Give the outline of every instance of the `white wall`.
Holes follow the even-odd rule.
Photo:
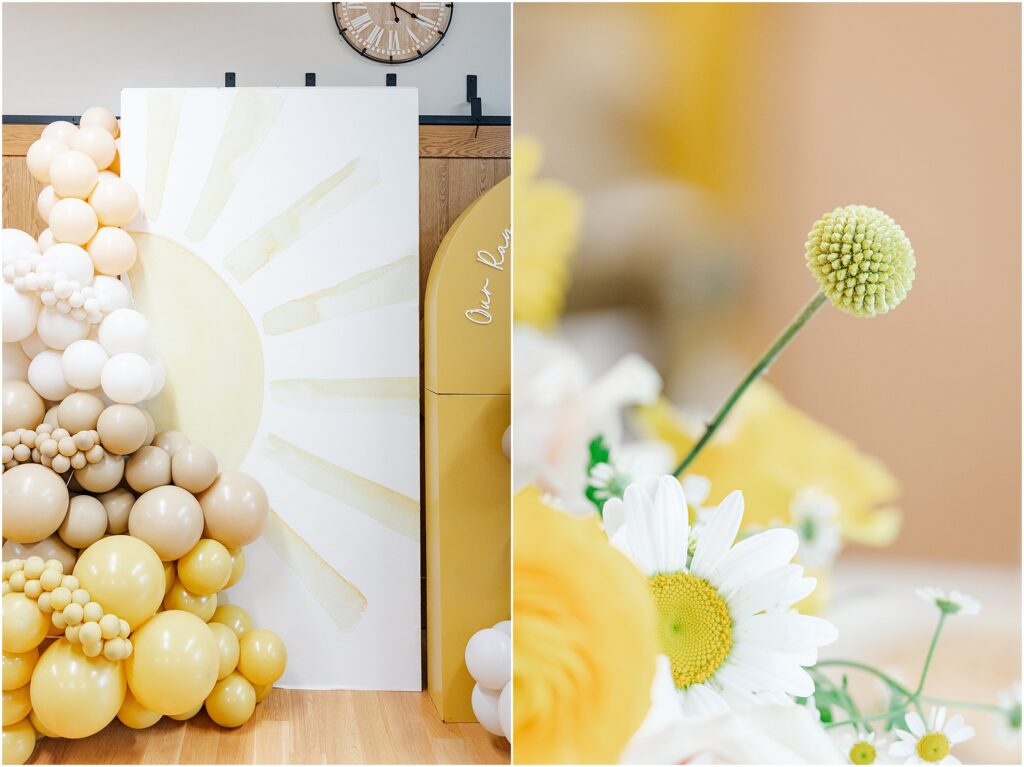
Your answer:
[[[241,3],[3,3],[3,114],[77,115],[90,106],[101,105],[117,111],[122,87],[222,86],[225,71],[237,72],[237,86],[302,86],[306,72],[316,72],[318,85],[384,85],[386,72],[397,73],[398,84],[420,88],[420,114],[470,114],[465,98],[465,75],[477,74],[484,115],[510,115],[511,105],[511,20],[509,3],[456,2],[450,30],[441,44],[421,60],[391,67],[361,58],[340,37],[333,21],[331,3]]]

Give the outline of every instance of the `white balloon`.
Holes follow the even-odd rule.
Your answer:
[[[46,343],[40,339],[37,333],[34,332],[20,342],[21,349],[28,357],[31,360],[41,352],[49,349]]]
[[[105,311],[111,311],[130,306],[131,301],[129,292],[125,284],[116,277],[103,275],[96,275],[92,285],[96,297]]]
[[[499,707],[500,693],[486,689],[477,684],[473,688],[471,696],[471,703],[473,711],[480,724],[489,732],[499,736],[503,735],[500,722]]]
[[[39,354],[31,361],[28,371],[28,381],[40,396],[49,401],[61,401],[75,390],[64,379],[62,371],[61,356],[59,352],[47,350]]]
[[[503,689],[499,697],[498,711],[500,727],[505,738],[511,741],[512,737],[512,684],[511,680]]]
[[[62,351],[75,341],[87,338],[90,330],[90,324],[85,320],[77,320],[69,314],[63,314],[53,307],[45,307],[39,315],[37,325],[37,332],[40,339],[53,349]]]
[[[2,234],[2,246],[4,261],[9,261],[25,253],[40,253],[39,247],[32,236],[21,230],[10,228],[4,228]]]
[[[101,345],[95,341],[85,339],[76,341],[68,346],[62,354],[62,370],[66,381],[77,389],[82,390],[91,390],[100,386],[102,370],[109,359],[109,355]]]
[[[512,625],[510,620],[504,620],[497,623],[493,626],[494,629],[502,632],[511,637]]]
[[[465,653],[466,664],[470,674],[478,683],[492,691],[500,691],[511,679],[511,638],[503,632],[489,627],[475,633],[468,642]]]
[[[152,373],[149,362],[143,356],[133,353],[120,353],[112,356],[104,366],[101,375],[101,384],[104,394],[116,403],[127,404],[135,404],[145,399],[153,384]]]
[[[161,360],[155,357],[149,357],[148,360],[150,364],[153,380],[152,388],[146,397],[146,401],[152,399],[158,395],[162,390],[165,384],[166,378],[166,370]]]
[[[20,341],[30,335],[35,329],[41,306],[38,298],[35,293],[17,291],[12,284],[4,280],[2,284],[2,312],[3,330],[2,337],[4,342]]]
[[[79,287],[86,287],[92,282],[94,274],[93,262],[87,251],[83,248],[77,245],[69,243],[57,243],[45,251],[37,271],[48,271],[54,273],[62,272],[66,275],[66,279],[79,283]]]
[[[149,344],[149,324],[147,319],[138,311],[128,308],[119,308],[107,315],[99,326],[99,341],[110,355],[126,352],[141,354],[147,351]]]
[[[37,241],[38,246],[40,251],[43,252],[53,246],[57,242],[49,228],[46,228],[40,235]]]
[[[14,379],[23,381],[27,381],[27,371],[31,360],[25,353],[18,342],[3,343],[2,362],[3,360],[3,380],[10,380]]]

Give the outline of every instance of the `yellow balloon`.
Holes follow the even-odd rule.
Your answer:
[[[262,628],[248,631],[239,638],[240,651],[238,669],[246,678],[255,685],[271,684],[282,676],[287,662],[287,653],[283,640],[273,632]]]
[[[273,684],[268,684],[260,686],[254,688],[256,693],[256,702],[258,703],[263,701],[270,693],[273,688]]]
[[[126,677],[123,662],[108,660],[101,655],[90,658],[85,655],[81,646],[62,638],[53,643],[42,655],[33,672],[30,688],[32,707],[42,724],[59,738],[82,738],[97,733],[114,719],[124,700],[126,689]]]
[[[219,669],[219,653],[213,634],[202,620],[189,612],[177,610],[169,610],[157,614],[132,634],[133,653],[125,662],[129,687],[139,703],[150,710],[168,715],[180,715],[194,708],[205,700],[216,682]]]
[[[217,541],[204,537],[189,552],[178,561],[177,568],[178,577],[183,585],[193,594],[202,595],[214,594],[226,587],[232,573],[232,558],[227,548]]]
[[[37,739],[41,739],[43,737],[48,737],[55,738],[58,736],[43,725],[35,711],[30,711],[29,718],[33,727],[37,733]]]
[[[79,580],[81,587],[89,592],[91,599],[101,604],[106,612],[112,613],[125,620],[133,630],[155,614],[164,596],[165,576],[162,562],[153,549],[141,540],[127,535],[105,537],[80,553],[73,573]]]
[[[2,736],[2,744],[3,764],[18,765],[24,764],[30,758],[35,747],[36,739],[36,733],[29,719],[25,718],[19,722],[10,726],[3,727]]]
[[[2,666],[2,689],[6,691],[22,687],[30,681],[32,671],[39,657],[39,651],[37,647],[28,651],[20,653],[4,652]]]
[[[251,683],[239,673],[234,672],[218,682],[205,703],[207,713],[214,722],[224,727],[239,727],[250,719],[254,711],[256,703],[256,693]]]
[[[117,714],[117,718],[127,727],[134,729],[145,729],[154,725],[162,718],[161,714],[150,710],[139,704],[132,693],[128,690],[123,704]]]
[[[200,702],[200,704],[189,710],[181,714],[173,715],[169,716],[169,718],[179,721],[186,721],[197,715],[202,709],[204,704]]]
[[[235,670],[239,659],[239,641],[233,630],[224,624],[211,622],[207,624],[213,633],[218,648],[219,663],[218,679],[222,679]]]
[[[26,684],[22,687],[12,690],[5,690],[2,694],[2,723],[4,727],[12,725],[28,716],[31,709],[31,704],[29,690],[30,685]]]
[[[40,611],[35,601],[20,592],[10,592],[2,597],[2,639],[3,651],[11,653],[26,653],[36,648],[46,636],[50,626],[50,617]]]
[[[179,610],[191,613],[206,622],[212,618],[217,608],[217,594],[203,595],[198,595],[191,592],[184,587],[180,580],[177,580],[168,592],[164,599],[163,604],[165,610]]]
[[[253,628],[253,622],[247,611],[242,608],[235,605],[226,604],[218,607],[209,622],[222,623],[227,626],[239,637]]]
[[[223,588],[229,588],[237,583],[241,578],[244,572],[246,562],[243,548],[240,547],[229,550],[232,562],[231,573],[229,579]]]
[[[165,579],[164,584],[164,595],[169,592],[176,579],[176,571],[174,562],[163,562],[164,570],[164,575]]]

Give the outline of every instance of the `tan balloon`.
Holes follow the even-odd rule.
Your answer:
[[[113,174],[100,177],[95,189],[88,198],[89,205],[93,208],[100,224],[107,226],[123,226],[129,223],[136,215],[138,211],[138,198],[134,189],[127,182]]]
[[[240,726],[250,719],[254,711],[256,703],[256,693],[251,683],[238,673],[231,673],[215,685],[205,704],[208,715],[218,725],[231,728]]]
[[[259,537],[263,530],[269,511],[268,498],[262,486],[250,475],[240,471],[233,470],[221,473],[211,486],[199,496],[206,525],[206,536],[217,540],[229,548],[247,545]]]
[[[21,543],[30,543],[42,540],[55,532],[66,516],[70,498],[65,482],[57,473],[40,464],[26,463],[3,472],[3,502],[2,531],[3,537]]]
[[[107,451],[120,455],[130,455],[145,445],[149,424],[145,411],[133,405],[115,404],[105,408],[98,418],[97,425],[101,444]]]
[[[64,242],[80,245],[86,244],[95,234],[99,225],[96,213],[91,205],[83,200],[75,198],[66,198],[58,201],[51,209],[48,222],[50,231],[57,242]]]
[[[183,433],[176,431],[167,431],[154,434],[153,445],[159,447],[167,452],[172,457],[182,448],[190,444],[189,440]]]
[[[144,445],[152,445],[156,434],[155,423],[152,415],[147,410],[143,409],[143,413],[147,420],[147,432]]]
[[[97,125],[105,129],[115,140],[119,134],[119,126],[115,115],[108,109],[101,107],[92,107],[84,111],[78,123],[82,128],[93,125]]]
[[[45,410],[44,401],[27,382],[15,379],[3,380],[3,396],[2,427],[4,432],[16,430],[20,428],[33,429],[43,421]]]
[[[42,540],[34,543],[25,544],[9,540],[4,543],[2,551],[4,561],[9,561],[13,559],[26,559],[31,556],[37,556],[45,560],[55,559],[61,562],[65,573],[71,573],[77,559],[77,551],[66,544],[56,535],[52,535]]]
[[[46,636],[50,626],[50,617],[39,610],[36,601],[19,592],[10,592],[2,598],[3,615],[2,628],[2,643],[4,652],[15,653],[25,653],[37,648]]]
[[[212,623],[219,623],[225,625],[233,631],[238,638],[247,632],[253,629],[253,622],[251,617],[246,610],[236,605],[225,604],[218,607],[210,621]]]
[[[81,553],[72,574],[78,578],[81,588],[88,592],[92,600],[102,605],[103,609],[126,621],[135,630],[158,610],[164,595],[164,575],[161,561],[152,548],[143,541],[128,535],[106,536]]]
[[[148,543],[163,561],[177,560],[194,547],[202,535],[203,527],[203,515],[199,503],[190,493],[175,486],[163,486],[147,491],[136,500],[129,517],[129,531],[132,536]]]
[[[79,495],[71,498],[68,512],[59,529],[59,536],[67,544],[75,548],[86,548],[102,538],[106,532],[108,520],[103,504],[95,497],[87,495]]]
[[[246,561],[244,551],[240,546],[229,550],[232,562],[231,573],[229,579],[223,588],[229,588],[237,583],[241,578],[244,573]]]
[[[131,509],[137,497],[129,490],[125,488],[117,488],[99,496],[99,500],[103,506],[106,514],[107,522],[106,532],[113,535],[122,534],[128,530],[128,522]]]
[[[4,691],[16,689],[28,684],[33,670],[39,657],[39,651],[37,647],[21,653],[3,651],[2,680],[2,687]],[[237,641],[232,632],[231,637],[235,640],[235,659],[237,663]],[[226,627],[216,624],[221,628],[231,633]]]
[[[190,613],[207,623],[212,618],[217,608],[217,594],[201,595],[192,593],[183,586],[180,580],[176,580],[165,596],[163,604],[165,610],[178,610]]]
[[[208,625],[217,643],[219,658],[219,666],[218,679],[223,679],[236,669],[239,657],[239,642],[238,638],[232,629],[221,623],[209,622]]]
[[[195,494],[205,491],[216,479],[218,472],[218,462],[212,451],[202,445],[190,444],[179,448],[172,456],[172,480],[174,484]]]
[[[130,690],[127,689],[124,702],[117,715],[122,724],[132,729],[145,729],[155,724],[162,718],[161,714],[152,711],[139,704]]]
[[[19,688],[10,690],[4,690],[2,694],[2,725],[7,727],[27,717],[31,709],[31,704],[29,692],[29,683]]]
[[[213,595],[225,587],[230,577],[232,566],[231,555],[223,545],[213,539],[202,539],[186,554],[177,562],[177,574],[183,586],[195,595]]]
[[[103,170],[109,167],[116,154],[116,147],[113,135],[103,127],[94,125],[83,125],[69,141],[71,148],[88,156],[94,163],[98,170]],[[53,174],[51,169],[51,180]]]
[[[110,491],[118,485],[124,475],[125,461],[123,457],[107,453],[101,461],[86,466],[75,471],[75,478],[85,492],[104,493]]]
[[[104,402],[96,395],[85,392],[76,392],[65,398],[60,404],[57,409],[58,420],[62,427],[73,435],[80,431],[96,429],[98,420],[104,409]]]
[[[137,255],[137,249],[133,239],[126,231],[120,228],[103,226],[99,229],[96,234],[85,247],[92,258],[96,271],[101,274],[115,276],[129,271],[136,261]]]
[[[130,487],[140,493],[145,493],[149,490],[169,484],[171,480],[171,460],[165,451],[155,446],[147,446],[138,449],[127,461],[125,472],[125,478]]]
[[[240,651],[238,669],[247,679],[255,685],[273,684],[284,672],[287,661],[287,652],[282,639],[272,631],[260,628],[245,632],[239,639]]]

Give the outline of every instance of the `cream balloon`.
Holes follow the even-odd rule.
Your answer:
[[[38,336],[39,335],[34,332],[18,343],[30,360],[35,358],[41,352],[50,349]]]
[[[95,189],[89,197],[88,201],[94,210],[99,222],[106,226],[123,226],[131,222],[138,212],[138,198],[134,189],[124,180],[112,173],[99,179]]]
[[[2,629],[2,643],[4,652],[15,653],[25,653],[37,648],[45,637],[50,625],[49,617],[40,611],[35,600],[30,598],[23,593],[12,591],[3,596],[2,603],[3,614]]]
[[[58,201],[51,209],[48,222],[50,230],[55,240],[59,243],[65,242],[80,245],[86,244],[95,234],[99,225],[97,214],[91,204],[83,200],[75,198],[66,198]]]
[[[68,512],[58,531],[60,538],[67,544],[75,548],[86,548],[102,538],[107,530],[107,514],[102,503],[94,497],[87,495],[78,495],[71,499]]]
[[[126,675],[123,663],[108,660],[102,656],[88,657],[80,644],[72,644],[67,638],[60,638],[45,651],[34,669],[31,684],[31,701],[33,710],[47,729],[64,738],[83,738],[97,733],[113,720],[123,704],[126,692]]]
[[[4,432],[20,429],[33,429],[41,423],[45,412],[43,400],[27,382],[19,380],[4,380],[2,396],[3,401],[2,426]]]
[[[28,366],[31,360],[22,348],[19,342],[3,343],[3,380],[15,380],[26,381]]]
[[[92,282],[94,274],[94,266],[92,260],[87,251],[78,245],[67,243],[58,243],[45,251],[40,262],[40,270],[49,271],[54,273],[63,272],[67,280],[77,282],[81,288],[88,285]]]
[[[106,408],[99,417],[97,427],[101,443],[106,450],[118,455],[127,455],[138,451],[144,445],[148,429],[148,423],[144,411],[133,405],[115,404]]]
[[[73,392],[74,390],[66,381],[63,376],[61,360],[61,354],[56,351],[45,351],[36,355],[31,361],[28,371],[28,381],[39,395],[49,401],[59,401]]]
[[[207,489],[217,477],[218,471],[218,462],[212,451],[202,445],[190,444],[177,450],[172,457],[172,479],[174,484],[195,494],[201,493]]]
[[[36,323],[41,309],[41,304],[35,293],[17,291],[12,283],[3,280],[2,284],[2,305],[3,331],[3,342],[10,342],[20,341],[31,335],[35,330]]]
[[[85,154],[93,161],[98,170],[102,170],[108,168],[113,160],[117,151],[113,135],[104,127],[96,125],[86,125],[80,127],[77,133],[70,139],[69,144],[72,149]],[[51,168],[51,179],[54,173]]]
[[[75,392],[64,399],[57,407],[58,420],[62,428],[67,430],[73,435],[81,431],[87,431],[96,429],[98,419],[104,409],[103,401],[89,392]]]
[[[99,500],[103,506],[107,517],[107,533],[115,535],[125,533],[128,529],[128,522],[131,509],[136,499],[135,495],[130,491],[124,488],[117,488],[99,496]]]
[[[62,563],[64,573],[71,572],[77,560],[77,551],[66,544],[56,535],[52,535],[40,541],[27,544],[9,540],[3,544],[2,554],[5,561],[9,561],[13,559],[26,559],[31,556],[37,556],[45,560],[54,559]]]
[[[30,543],[42,540],[55,532],[63,521],[69,507],[69,494],[64,481],[58,474],[41,464],[25,463],[4,472],[2,485],[3,503],[2,530],[4,538],[21,543]]]
[[[75,341],[86,339],[89,334],[91,327],[87,321],[75,319],[72,315],[63,313],[52,307],[44,307],[40,313],[37,322],[37,331],[39,338],[51,348],[60,351],[64,350]]]
[[[137,256],[137,248],[131,236],[121,228],[105,226],[100,228],[85,248],[91,256],[97,272],[108,275],[116,275],[128,272],[135,263]]]
[[[119,353],[112,356],[103,369],[101,376],[101,384],[104,394],[115,403],[128,404],[136,404],[144,399],[152,387],[152,372],[149,363],[143,356],[133,353]]]
[[[164,571],[158,555],[144,541],[126,535],[104,537],[82,552],[73,571],[82,588],[107,611],[126,621],[132,629],[136,629],[145,621],[155,614],[164,597]]]
[[[54,156],[49,169],[50,183],[55,193],[61,198],[75,198],[84,199],[88,197],[96,186],[98,179],[98,168],[92,158],[84,152],[69,149]]]
[[[148,350],[150,335],[149,321],[139,312],[133,309],[125,308],[119,308],[107,315],[99,326],[98,337],[100,343],[110,355],[125,353],[143,354]]]
[[[48,185],[40,192],[37,198],[37,211],[44,222],[48,221],[50,211],[59,199],[54,190],[52,185]]]
[[[219,667],[219,653],[213,634],[204,622],[192,614],[175,609],[160,613],[134,631],[132,638],[134,652],[125,662],[129,686],[138,703],[150,710],[167,715],[179,715],[189,711],[204,701],[216,684]]]
[[[66,347],[62,355],[62,370],[65,381],[70,385],[80,390],[92,390],[100,386],[102,369],[109,359],[109,355],[99,342],[88,339],[82,339],[73,342]]]
[[[218,679],[223,679],[237,668],[239,656],[239,642],[238,638],[232,629],[221,623],[209,622],[208,626],[213,634],[218,647],[219,663]]]
[[[68,150],[68,144],[54,135],[53,137],[42,137],[36,140],[29,148],[26,154],[26,162],[31,175],[44,184],[50,184],[49,169],[54,157],[63,152]]]
[[[146,358],[150,363],[153,382],[151,389],[146,398],[148,400],[152,399],[158,395],[162,390],[166,381],[166,370],[161,360],[153,356],[150,356]]]
[[[123,479],[125,462],[121,456],[114,455],[107,453],[102,460],[96,463],[88,464],[84,467],[76,470],[74,476],[83,490],[94,493],[105,493],[116,487]]]
[[[118,137],[119,131],[118,121],[113,113],[108,109],[101,107],[91,107],[82,114],[79,122],[80,126],[85,127],[96,125],[105,129],[115,139]]]
[[[148,543],[164,561],[176,560],[188,553],[198,542],[203,532],[203,516],[199,503],[190,493],[175,486],[169,485],[150,490],[139,497],[133,507],[129,517],[129,531],[132,536]]]
[[[57,243],[50,229],[46,227],[36,240],[41,252],[44,251]],[[49,214],[49,210],[52,210],[52,205],[47,212],[47,221]]]
[[[217,540],[229,548],[247,545],[259,537],[263,530],[269,511],[269,502],[263,487],[251,476],[241,471],[233,470],[222,473],[199,498],[206,524],[206,536]]]
[[[96,275],[92,285],[95,295],[102,309],[109,312],[118,308],[127,307],[131,304],[130,294],[125,284],[116,277],[105,275]]]
[[[71,141],[78,131],[78,127],[71,122],[67,121],[55,121],[48,124],[42,131],[41,136],[47,138],[55,138],[69,145]]]

